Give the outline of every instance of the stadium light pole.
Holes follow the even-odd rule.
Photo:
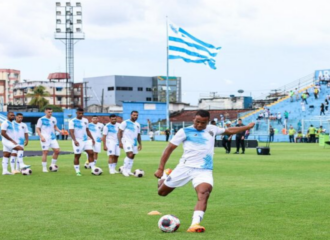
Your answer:
[[[70,106],[74,107],[74,90],[73,86],[74,82],[74,45],[80,40],[84,40],[85,36],[82,30],[82,7],[80,2],[76,2],[75,6],[71,6],[71,2],[66,2],[63,7],[60,2],[56,2],[56,22],[55,39],[60,40],[65,44],[66,48],[66,71],[67,75],[66,84],[66,106],[67,110]],[[71,103],[68,102],[68,95],[71,99]],[[68,90],[70,86],[70,91]]]

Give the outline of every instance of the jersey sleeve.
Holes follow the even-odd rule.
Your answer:
[[[224,128],[215,127],[215,135],[220,135],[224,134],[225,130]]]
[[[28,128],[26,124],[24,124],[24,133],[28,133]]]
[[[7,130],[8,126],[8,124],[5,120],[1,125],[1,130]]]
[[[104,126],[103,129],[102,133],[103,135],[107,135],[108,134],[108,130],[107,126]]]
[[[57,124],[57,120],[54,116],[53,120],[54,118],[54,126],[58,125]]]
[[[181,144],[179,143],[182,143],[186,138],[186,137],[185,133],[183,129],[180,129],[174,136],[171,140],[170,142],[175,145],[177,146]]]
[[[121,130],[125,130],[126,126],[126,121],[123,121],[119,126],[120,131]]]
[[[40,117],[37,122],[37,123],[36,127],[39,128],[43,127],[42,126],[42,122]]]
[[[70,121],[69,122],[69,129],[74,129],[74,124],[72,120]]]

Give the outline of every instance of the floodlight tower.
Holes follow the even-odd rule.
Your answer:
[[[68,73],[68,77],[66,80],[66,101],[67,108],[74,108],[74,90],[73,86],[74,80],[74,44],[81,40],[85,39],[84,33],[82,31],[82,7],[80,2],[77,2],[75,6],[72,5],[71,2],[67,2],[62,6],[60,2],[56,2],[56,26],[55,39],[60,40],[65,44],[66,48],[66,73]],[[68,104],[68,96],[70,96],[71,100]]]

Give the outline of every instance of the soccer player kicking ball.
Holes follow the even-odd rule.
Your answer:
[[[28,133],[28,128],[26,124],[22,122],[23,120],[23,114],[19,113],[17,113],[16,116],[16,120],[14,121],[13,122],[16,135],[14,139],[24,150],[24,147],[28,145],[29,138]],[[12,172],[13,174],[20,173],[20,166],[18,161],[16,161],[17,155],[18,150],[12,150],[11,155],[10,163]],[[15,167],[15,161],[16,163],[16,170]]]
[[[95,145],[94,143],[93,148],[94,155],[93,157],[95,164],[97,163],[98,155],[101,151],[102,132],[104,126],[101,122],[100,124],[99,121],[98,117],[94,115],[92,118],[92,122],[88,124],[88,128],[93,137],[95,141]],[[86,162],[87,164],[88,160],[88,158]]]
[[[79,161],[82,152],[85,151],[88,155],[89,163],[90,168],[91,166],[92,172],[95,168],[94,155],[93,150],[93,146],[95,143],[94,139],[90,132],[88,128],[88,121],[87,119],[83,117],[84,111],[83,109],[79,108],[78,108],[76,112],[76,118],[70,120],[69,125],[69,129],[72,140],[72,142],[74,153],[74,168],[76,172],[77,176],[81,176]],[[90,139],[92,140],[88,140],[88,136]]]
[[[140,132],[140,124],[136,121],[138,118],[138,112],[136,111],[132,111],[131,114],[131,118],[122,122],[119,127],[118,136],[119,147],[124,149],[126,153],[126,157],[124,160],[124,164],[123,168],[122,173],[125,177],[128,177],[133,174],[131,171],[133,165],[133,161],[135,156],[142,148]],[[139,146],[136,146],[138,142]]]
[[[225,134],[226,135],[231,135],[253,128],[254,123],[250,123],[248,126],[240,127],[236,127],[224,129],[213,125],[208,125],[210,118],[209,112],[204,110],[198,110],[193,121],[193,125],[179,130],[172,139],[163,153],[158,170],[155,173],[155,177],[160,178],[158,192],[159,196],[166,196],[174,190],[175,188],[183,186],[191,181],[196,191],[198,199],[193,216],[192,223],[187,232],[204,232],[205,228],[200,225],[207,207],[207,202],[213,187],[213,177],[212,173],[215,135]],[[177,167],[168,176],[164,173],[165,165],[171,154],[177,147],[181,143],[183,143],[184,152]]]
[[[116,167],[118,160],[119,155],[120,157],[120,150],[117,136],[120,123],[117,123],[117,119],[116,115],[112,114],[108,117],[110,118],[110,122],[104,126],[103,131],[103,141],[104,151],[106,151],[109,159],[108,158],[109,168],[109,173],[111,174],[115,174],[120,172],[116,171]]]
[[[8,161],[12,151],[16,150],[18,154],[17,162],[18,160],[21,169],[30,168],[30,165],[25,165],[23,159],[23,147],[21,146],[14,140],[16,136],[16,133],[13,121],[16,115],[12,112],[8,112],[7,116],[7,120],[3,122],[1,126],[1,130],[3,149],[3,159],[2,164],[3,170],[2,175],[12,175],[12,173],[8,171]]]
[[[52,148],[53,152],[52,161],[51,160],[51,165],[56,165],[58,157],[60,150],[59,145],[57,141],[55,131],[57,131],[61,133],[61,131],[57,126],[57,122],[56,118],[51,116],[53,112],[52,108],[46,108],[45,111],[45,116],[39,118],[36,127],[36,131],[40,138],[40,140],[42,151],[42,171],[46,173],[48,172],[47,167],[47,157],[49,149],[50,148]]]

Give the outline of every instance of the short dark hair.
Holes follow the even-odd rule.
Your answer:
[[[134,110],[131,112],[131,114],[136,113],[138,113],[138,111]]]
[[[46,106],[45,111],[48,110],[54,110],[50,107],[47,107]]]
[[[97,117],[99,117],[97,115],[93,115],[92,118]]]
[[[241,117],[240,119],[239,117],[238,121],[242,121]]]
[[[23,114],[21,113],[17,113],[16,116],[23,116]]]
[[[210,113],[208,111],[204,110],[198,110],[195,115],[196,116],[206,117],[210,118]]]
[[[11,114],[9,113],[15,113],[12,111],[8,111],[7,115]]]
[[[211,123],[212,124],[216,123],[215,120],[212,120]]]
[[[114,114],[112,114],[108,117],[111,118],[118,117]]]
[[[84,109],[82,108],[77,108],[76,111],[79,112],[84,112]]]

